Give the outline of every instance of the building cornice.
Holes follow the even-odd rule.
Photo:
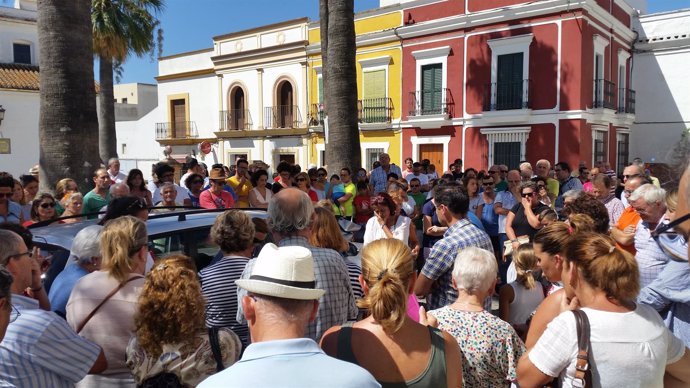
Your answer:
[[[154,77],[157,81],[164,81],[195,77],[200,76],[214,74],[215,72],[213,68],[204,69],[185,72],[168,74],[160,76]]]
[[[287,27],[303,25],[308,25],[306,24],[310,22],[308,17],[303,17],[272,24],[257,27],[239,31],[221,35],[213,37],[212,40],[215,42],[223,41],[255,34],[258,33],[270,32],[270,31],[283,29]]]
[[[358,35],[356,37],[356,46],[357,48],[379,44],[394,42],[398,42],[399,40],[395,33],[395,29],[389,29],[387,30],[379,31]],[[321,41],[307,45],[307,55],[320,54],[321,50]]]
[[[295,58],[304,58],[306,55],[306,46],[308,42],[307,40],[287,43],[281,45],[249,50],[245,52],[239,52],[210,57],[216,67],[243,61],[249,61],[255,59],[264,59],[271,56],[284,56],[287,54],[294,54]]]

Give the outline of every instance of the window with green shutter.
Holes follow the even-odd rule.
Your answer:
[[[421,99],[421,115],[442,114],[442,76],[443,66],[439,62],[438,64],[431,64],[422,66],[421,69],[422,76],[421,83],[421,89],[419,98]]]
[[[321,104],[323,103],[323,77],[319,76],[317,80],[318,88],[317,93],[318,103]]]
[[[496,99],[495,103],[497,110],[517,109],[524,109],[523,102],[523,52],[497,56],[497,72]]]
[[[362,105],[361,120],[366,123],[382,122],[386,121],[387,104],[386,93],[386,70],[381,70],[362,72]]]

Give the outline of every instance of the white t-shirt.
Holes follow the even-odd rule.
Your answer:
[[[363,246],[364,246],[373,241],[388,238],[382,228],[375,215],[368,220],[366,225],[365,234],[363,240]],[[393,237],[407,244],[409,239],[410,223],[411,221],[409,217],[399,216],[396,223],[391,230]]]
[[[662,388],[665,366],[678,361],[684,355],[685,347],[682,341],[674,336],[664,325],[658,313],[649,306],[638,304],[636,310],[625,313],[615,313],[583,308],[589,318],[591,330],[591,347],[590,356],[593,379],[593,387],[627,387]],[[561,314],[552,321],[529,354],[530,361],[542,372],[553,377],[559,376],[564,388],[572,387],[575,370],[576,356],[578,351],[576,326],[574,314],[568,311]]]

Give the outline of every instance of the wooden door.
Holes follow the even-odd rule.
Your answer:
[[[172,100],[172,130],[170,134],[170,138],[181,138],[183,139],[187,137],[186,112],[186,105],[184,99],[179,99],[177,100]]]
[[[436,169],[440,176],[444,170],[445,163],[444,156],[443,148],[443,144],[423,144],[419,146],[419,161],[425,159],[429,159],[431,163],[435,165]]]

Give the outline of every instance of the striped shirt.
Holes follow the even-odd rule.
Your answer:
[[[634,244],[636,251],[635,259],[637,261],[640,273],[640,289],[644,288],[657,278],[669,260],[669,258],[662,250],[657,243],[651,236],[651,231],[647,222],[640,220],[635,231]],[[663,225],[660,221],[657,227]]]
[[[438,287],[432,289],[431,293],[427,297],[427,310],[437,309],[454,302],[458,296],[457,290],[452,287],[452,270],[457,253],[466,247],[475,246],[493,253],[493,247],[490,238],[486,233],[475,226],[466,218],[458,221],[446,231],[442,240],[435,243],[425,263],[421,273],[428,278],[438,282]]]
[[[249,334],[247,325],[238,323],[236,319],[238,308],[237,287],[234,281],[239,279],[245,268],[249,258],[238,256],[226,256],[215,263],[210,265],[199,272],[202,290],[207,302],[206,307],[206,327],[222,327],[229,328],[238,335],[244,346],[248,344]]]
[[[54,313],[40,310],[36,300],[15,294],[11,297],[13,304],[21,313],[16,321],[9,324],[5,337],[0,346],[0,378],[19,387],[26,388],[49,388],[72,387],[85,377],[101,351],[99,346],[77,335],[68,325],[66,321]]]
[[[282,247],[287,246],[299,246],[307,248],[312,252],[316,284],[316,288],[326,290],[325,294],[320,299],[316,319],[308,325],[305,337],[313,339],[318,342],[325,331],[331,327],[342,324],[351,319],[355,319],[358,313],[347,267],[345,261],[339,253],[331,249],[314,247],[308,242],[307,238],[299,236],[293,236],[282,239],[277,245]],[[249,278],[252,272],[255,261],[250,259],[241,277],[243,279]],[[237,321],[242,323],[246,322],[244,318],[241,303],[238,307]],[[247,294],[241,287],[238,291],[238,301]]]

